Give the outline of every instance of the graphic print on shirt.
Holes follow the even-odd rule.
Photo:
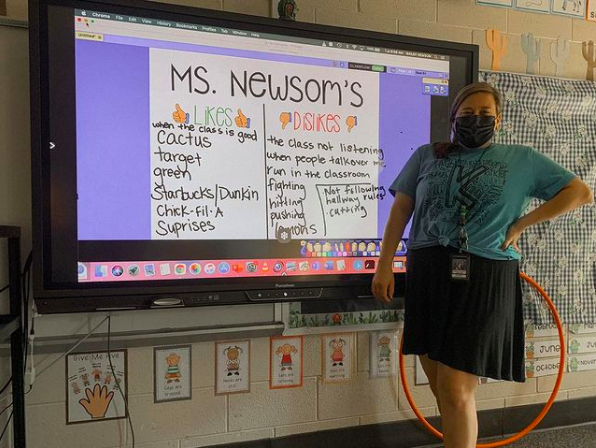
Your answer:
[[[468,212],[467,221],[473,220],[481,226],[491,207],[498,203],[504,190],[508,168],[505,163],[491,160],[483,160],[478,163],[478,159],[466,160],[458,160],[454,158],[437,160],[428,175],[428,183],[425,204],[430,212],[431,221],[448,222],[459,224],[461,206],[466,206]]]

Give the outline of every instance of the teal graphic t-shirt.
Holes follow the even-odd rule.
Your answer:
[[[389,189],[394,195],[399,192],[414,198],[415,206],[408,244],[409,250],[438,245],[459,247],[460,214],[461,206],[465,205],[467,209],[468,252],[490,259],[520,259],[521,255],[511,247],[504,251],[500,249],[509,227],[523,214],[532,198],[549,200],[576,176],[546,156],[529,147],[514,145],[493,144],[486,149],[461,149],[440,160],[435,157],[432,145],[422,146],[414,152]]]

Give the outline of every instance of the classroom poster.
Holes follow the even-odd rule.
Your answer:
[[[513,1],[515,0],[476,0],[476,4],[483,6],[491,6],[504,7],[511,8],[513,5]]]
[[[573,324],[569,325],[569,329],[571,333],[576,334],[596,333],[596,324],[592,323],[587,323],[589,324]]]
[[[353,349],[353,335],[349,333],[340,333],[336,334],[321,335],[322,343],[322,348],[323,382],[328,383],[347,381],[351,379],[352,375]]]
[[[571,338],[568,344],[568,354],[575,354],[592,353],[596,352],[596,334],[593,334],[585,336],[578,336]]]
[[[559,371],[560,363],[560,358],[550,358],[548,359],[533,359],[525,361],[525,373],[527,378],[534,378],[552,375],[557,375]]]
[[[543,13],[550,14],[551,10],[551,0],[516,0],[515,7],[518,9],[527,11],[532,12],[538,12]]]
[[[589,21],[596,21],[596,0],[587,0],[587,8],[586,19]]]
[[[535,359],[552,357],[560,355],[561,349],[561,345],[559,339],[553,339],[549,340],[527,340],[525,346],[525,359]]]
[[[163,347],[154,347],[154,403],[174,401],[190,400],[192,397],[192,374],[191,345],[183,345],[185,346]]]
[[[397,373],[399,334],[398,332],[372,332],[370,336],[370,378],[388,377],[393,376]]]
[[[285,337],[270,337],[270,389],[277,389],[297,387],[301,387],[303,383],[303,336],[291,336]]]
[[[555,14],[562,15],[574,18],[584,18],[586,14],[586,4],[587,0],[552,0],[552,13]]]
[[[525,335],[527,339],[534,338],[551,337],[549,336],[555,337],[559,335],[558,330],[556,324],[545,324],[541,325],[535,324],[527,324],[525,330]]]
[[[126,418],[126,408],[124,398],[127,394],[127,350],[122,350],[111,351],[111,365],[107,352],[85,353],[78,353],[67,355],[66,362],[67,424],[104,420]]]
[[[596,370],[596,353],[587,353],[589,354],[577,355],[570,355],[568,359],[568,364],[569,372],[574,372],[590,370]]]
[[[220,342],[215,344],[216,374],[216,395],[241,393],[250,391],[250,341],[236,341],[232,342]]]

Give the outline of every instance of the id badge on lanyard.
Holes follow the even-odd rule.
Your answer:
[[[460,225],[460,232],[459,253],[454,254],[450,254],[450,265],[451,279],[452,281],[467,282],[470,278],[470,255],[463,250],[468,248],[467,242],[468,238],[467,232],[465,227],[467,211],[465,206],[461,206],[460,217],[461,218]]]

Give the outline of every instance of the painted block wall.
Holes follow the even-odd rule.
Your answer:
[[[270,391],[268,387],[268,339],[252,340],[252,390],[250,394],[223,397],[214,395],[214,342],[193,344],[193,401],[154,405],[152,393],[152,347],[129,349],[130,403],[138,448],[187,448],[281,436],[298,433],[413,418],[396,378],[368,379],[368,358],[369,334],[360,333],[356,345],[356,372],[352,381],[342,385],[325,385],[321,383],[320,339],[316,336],[305,337],[305,380],[302,389]],[[585,80],[586,66],[581,54],[581,41],[596,39],[596,24],[574,19],[477,6],[474,0],[298,0],[299,8],[298,19],[303,21],[478,44],[481,50],[481,69],[489,69],[491,56],[485,41],[485,28],[496,28],[507,36],[509,50],[502,63],[502,70],[516,72],[524,70],[525,56],[521,49],[521,33],[532,32],[543,41],[543,53],[538,69],[540,75],[554,75],[555,66],[550,59],[550,45],[559,35],[571,41],[571,55],[567,63],[567,77]],[[129,433],[124,420],[69,426],[65,426],[65,396],[64,363],[59,362],[38,379],[33,390],[27,397],[27,410],[29,446],[35,448],[81,447],[92,448],[113,448],[121,446]],[[529,378],[525,384],[503,383],[484,384],[478,388],[478,409],[489,409],[545,401],[554,383],[554,377]],[[16,114],[0,119],[0,178],[14,178],[8,185],[28,185],[29,153],[27,135],[12,135],[9,131],[11,121],[27,120],[28,107],[24,105]],[[2,222],[24,226],[26,239],[30,240],[29,191],[2,188],[0,192],[0,217]],[[271,0],[168,0],[173,3],[266,16],[272,14]],[[558,400],[596,396],[596,371],[567,373]],[[429,389],[423,386],[413,388],[414,397],[427,416],[436,415],[437,411]],[[26,20],[28,4],[23,0],[6,0],[9,18]],[[7,378],[7,358],[0,358],[0,384]],[[26,89],[27,72],[17,74],[16,85]],[[0,30],[0,46],[19,44],[8,40],[6,34]],[[407,371],[411,385],[414,381],[414,364],[411,358]],[[12,94],[0,85],[0,99]],[[9,402],[7,397],[0,400],[0,410]],[[6,413],[0,417],[0,428],[4,427]],[[35,357],[38,364],[48,355],[44,355]],[[10,447],[6,442],[0,448]]]

